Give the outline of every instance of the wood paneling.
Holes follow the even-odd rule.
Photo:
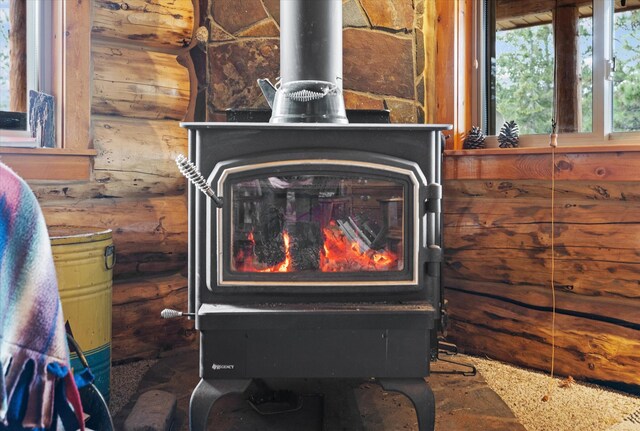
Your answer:
[[[145,119],[182,119],[187,111],[190,97],[189,72],[177,62],[176,55],[112,46],[94,44],[92,49],[94,62],[94,89],[92,107],[93,113]]]
[[[437,96],[436,91],[437,87],[436,73],[438,66],[438,40],[437,36],[438,30],[438,10],[436,2],[430,1],[424,1],[424,8],[423,24],[422,33],[422,45],[424,48],[424,70],[416,70],[418,75],[422,74],[423,86],[424,94],[417,94],[418,100],[422,100],[425,108],[425,117],[424,122],[428,124],[439,123],[436,119],[438,115]],[[422,46],[417,43],[416,48]],[[419,59],[419,53],[417,55]]]
[[[92,150],[86,150],[43,149],[29,149],[5,147],[0,149],[0,160],[9,166],[25,180],[38,180],[42,179],[68,182],[76,180],[87,180],[90,176],[91,158],[96,152]]]
[[[551,180],[551,158],[550,149],[545,149],[547,154],[533,154],[519,151],[513,152],[506,151],[502,154],[488,153],[483,154],[482,150],[478,151],[472,155],[448,155],[445,159],[444,173],[446,178],[461,180],[521,180],[526,179]],[[583,152],[578,148],[572,151],[556,154],[555,174],[557,180],[585,180],[608,181],[634,181],[638,179],[638,166],[640,166],[640,152],[632,151],[624,151],[591,153]]]
[[[462,282],[471,280],[488,289],[496,287],[486,283],[494,283],[510,291],[519,292],[529,289],[545,288],[540,291],[545,294],[550,302],[550,284],[551,262],[549,250],[543,249],[529,251],[508,249],[476,249],[472,250],[452,250],[445,260],[444,274],[452,286],[460,286]],[[571,294],[567,299],[584,295],[593,297],[597,300],[607,298],[640,300],[640,287],[637,282],[640,277],[640,263],[614,260],[617,256],[608,254],[608,250],[587,249],[581,257],[570,257],[556,258],[554,283],[557,290]],[[603,255],[599,261],[593,258],[599,252]],[[637,304],[633,305],[639,317]]]
[[[93,23],[92,32],[94,37],[105,38],[132,44],[137,47],[143,46],[148,48],[178,50],[190,44],[193,28],[194,13],[192,0],[172,0],[159,2],[152,0],[128,0],[122,3],[109,0],[93,0]]]
[[[548,370],[550,354],[551,296],[551,166],[549,154],[454,156],[447,159],[445,169],[444,212],[445,263],[442,271],[452,318],[451,336],[467,351],[489,356],[524,366]],[[573,152],[556,155],[556,182],[554,215],[555,247],[555,284],[558,318],[558,373],[576,377],[638,385],[639,368],[633,365],[640,336],[640,181],[640,174],[635,168],[638,152]],[[454,170],[461,165],[474,168]]]
[[[458,0],[454,2],[447,0],[436,0],[437,17],[436,30],[436,62],[434,75],[437,109],[434,122],[444,124],[453,124],[453,132],[445,132],[446,136],[450,137],[445,144],[448,149],[458,149],[462,147],[462,136],[471,127],[472,73],[475,73],[473,57],[474,47],[473,30],[473,6],[475,2],[471,0]]]
[[[187,278],[180,274],[174,274],[150,278],[140,278],[114,283],[113,290],[113,325],[112,358],[113,362],[128,361],[137,358],[145,358],[156,357],[163,351],[185,346],[197,347],[197,337],[196,332],[193,328],[193,322],[186,319],[178,319],[166,320],[160,318],[160,312],[165,308],[184,309],[187,292]]]
[[[444,185],[446,199],[468,198],[472,197],[492,199],[506,198],[527,200],[535,198],[550,199],[551,193],[551,180],[491,180],[485,181],[447,180]],[[640,188],[636,182],[566,181],[562,181],[555,185],[556,196],[566,199],[579,199],[587,201],[640,201]]]
[[[451,304],[452,327],[450,333],[452,338],[467,352],[498,359],[507,362],[548,371],[550,367],[551,353],[551,313],[489,297],[447,289],[446,294]],[[577,378],[640,386],[640,374],[637,367],[640,362],[640,331],[612,323],[559,313],[556,317],[556,335],[555,372],[560,375],[570,375]]]
[[[185,190],[185,180],[177,168],[175,158],[180,154],[186,154],[187,150],[186,130],[180,127],[178,122],[174,121],[147,120],[143,121],[123,118],[94,117],[94,143],[98,154],[94,168],[96,180],[105,187],[105,194],[129,197],[143,193],[147,195],[164,195],[183,194]],[[142,129],[146,133],[139,133]]]
[[[74,2],[70,1],[63,1],[59,12],[63,17],[63,25],[58,28],[56,39],[61,39],[64,66],[57,75],[57,86],[55,95],[62,103],[59,116],[58,133],[59,146],[69,149],[86,149],[91,147],[90,97],[91,91],[90,81],[91,73],[91,41],[90,34],[91,0],[78,0]]]
[[[32,184],[32,188],[38,198],[42,201],[65,199],[72,203],[75,199],[134,198],[141,196],[168,196],[184,194],[186,185],[184,177],[179,173],[174,160],[178,154],[186,154],[187,148],[186,131],[180,127],[178,121],[164,120],[141,120],[104,116],[93,116],[96,154],[93,172],[93,181],[51,181]]]
[[[186,195],[168,197],[140,197],[128,199],[116,199],[106,198],[100,199],[43,201],[41,205],[48,226],[71,226],[109,228],[113,230],[113,241],[116,246],[118,263],[114,268],[114,278],[136,275],[155,273],[183,268],[186,264],[187,242],[187,218]]]

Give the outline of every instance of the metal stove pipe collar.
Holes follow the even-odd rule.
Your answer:
[[[280,75],[282,84],[294,81],[322,81],[334,83],[341,89],[343,68],[342,61],[342,0],[281,0],[280,17]]]

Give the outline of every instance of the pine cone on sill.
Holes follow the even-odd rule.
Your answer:
[[[499,147],[502,148],[513,148],[518,147],[519,141],[519,127],[515,121],[509,121],[504,123],[501,129],[500,133],[498,137]]]
[[[463,142],[463,149],[480,149],[485,148],[485,135],[479,127],[473,126],[471,130],[465,135]]]

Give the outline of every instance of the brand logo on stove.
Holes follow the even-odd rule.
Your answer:
[[[229,364],[215,364],[215,362],[212,366],[212,369],[215,370],[233,370],[235,367],[235,365]]]

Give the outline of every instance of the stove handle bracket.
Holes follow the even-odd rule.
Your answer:
[[[432,183],[427,185],[426,190],[425,208],[427,213],[441,213],[442,187],[439,183]]]
[[[427,255],[426,258],[426,262],[429,263],[442,263],[443,261],[443,252],[441,247],[437,245],[431,245],[426,248]]]

